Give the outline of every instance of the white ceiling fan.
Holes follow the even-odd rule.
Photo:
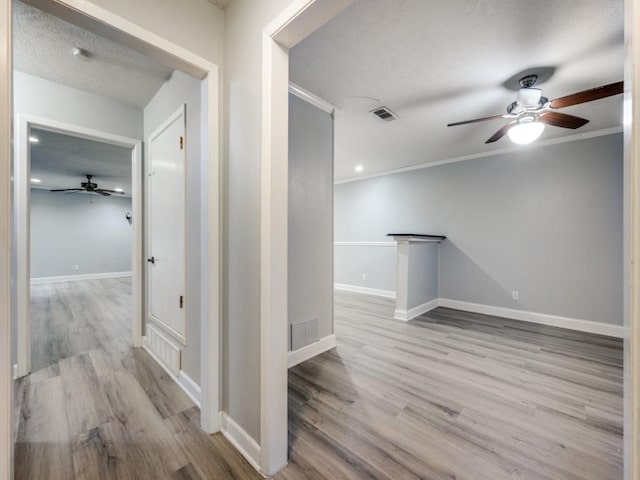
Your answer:
[[[623,93],[623,85],[622,81],[579,92],[555,99],[550,101],[547,97],[542,96],[542,89],[533,87],[537,80],[537,75],[528,75],[520,79],[520,88],[517,95],[517,99],[507,107],[507,114],[497,115],[448,124],[447,126],[456,126],[502,118],[510,120],[484,143],[492,143],[498,141],[506,134],[516,143],[523,144],[530,143],[538,138],[544,129],[545,124],[563,128],[578,129],[590,121],[587,119],[556,111],[557,109],[592,101]]]

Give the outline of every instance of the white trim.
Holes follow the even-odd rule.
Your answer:
[[[287,282],[288,256],[288,118],[289,49],[305,38],[348,6],[353,0],[293,0],[262,32],[262,73],[261,78],[262,88],[261,157],[261,231],[260,272],[260,472],[265,475],[274,475],[286,465],[288,457],[287,360],[288,349]]]
[[[217,65],[182,47],[108,10],[86,0],[29,0],[29,3],[44,11],[85,29],[131,48],[165,65],[200,79],[205,78],[209,73],[218,69]]]
[[[132,225],[132,296],[134,300],[134,313],[132,325],[132,344],[140,347],[142,327],[142,299],[140,294],[142,282],[140,267],[142,260],[142,240],[143,234],[140,222],[134,220],[142,217],[140,196],[142,189],[140,172],[142,144],[140,140],[92,129],[47,118],[21,113],[17,113],[16,118],[15,138],[16,152],[14,160],[15,182],[14,200],[16,212],[16,242],[15,249],[16,261],[17,361],[20,376],[25,376],[31,371],[30,336],[30,197],[31,188],[30,177],[30,144],[28,140],[30,129],[35,127],[49,131],[62,133],[80,138],[87,139],[131,149],[132,189],[132,209],[134,221]]]
[[[335,241],[334,244],[336,246],[353,246],[376,247],[396,247],[397,245],[395,241],[384,242],[384,241],[375,242],[359,241]]]
[[[12,127],[12,17],[12,0],[0,0],[0,478],[9,480],[13,478],[14,421],[13,400],[14,382],[12,372],[12,346],[11,287],[11,237],[12,229],[11,225],[12,205],[11,199]]]
[[[131,277],[133,272],[129,271],[130,272],[115,272],[99,273],[74,275],[43,277],[37,277],[30,280],[31,285],[37,285],[53,283],[59,283],[80,281],[115,278]]]
[[[394,312],[394,318],[398,320],[405,321],[409,321],[438,307],[439,305],[439,299],[437,298],[407,310],[396,309]]]
[[[335,185],[349,183],[390,175],[413,171],[464,161],[517,152],[546,146],[559,144],[603,136],[615,134],[623,132],[623,127],[612,127],[614,128],[603,129],[590,132],[581,133],[550,139],[540,140],[526,146],[514,146],[461,156],[449,158],[431,162],[418,164],[414,165],[356,177],[339,180],[334,182]]]
[[[145,335],[142,344],[142,349],[150,355],[153,359],[183,391],[194,403],[199,408],[201,408],[201,387],[182,370],[179,371],[177,375],[166,365],[150,347]]]
[[[288,368],[290,368],[336,347],[337,345],[335,334],[330,334],[313,343],[296,350],[288,352]]]
[[[636,480],[640,478],[640,390],[640,208],[640,71],[637,66],[640,62],[640,0],[626,0],[624,13],[625,21],[625,44],[626,48],[625,69],[625,116],[629,121],[625,122],[625,147],[623,212],[624,216],[624,294],[625,326],[627,330],[624,345],[625,358],[624,411],[624,480]]]
[[[377,296],[394,299],[396,298],[396,292],[394,291],[384,290],[347,284],[338,283],[334,283],[334,289],[338,290],[347,291],[351,292]]]
[[[13,366],[13,374],[14,380],[20,378],[18,371],[18,366],[19,365],[15,364]]]
[[[224,411],[220,413],[220,430],[225,437],[242,455],[251,465],[255,470],[260,471],[261,447],[246,431]]]
[[[201,404],[201,388],[189,375],[184,372],[184,370],[180,370],[176,380],[177,383],[192,401],[200,408]]]
[[[622,326],[606,324],[592,321],[546,314],[534,312],[487,305],[442,298],[439,298],[439,305],[443,307],[501,317],[516,320],[585,332],[614,337],[623,338],[624,334],[624,329]]]
[[[522,310],[499,307],[443,298],[437,298],[406,311],[395,309],[394,318],[399,320],[408,321],[439,306],[454,309],[506,318],[516,320],[574,330],[619,338],[624,338],[624,326],[612,325],[593,321],[553,315]],[[377,290],[359,286],[335,283],[334,289],[389,298],[395,298],[396,294],[392,291]]]
[[[220,155],[224,148],[219,133],[220,129],[219,118],[219,74],[217,66],[211,65],[208,75],[202,82],[201,99],[206,108],[202,108],[202,156],[203,154],[202,177],[203,202],[208,206],[203,211],[203,236],[202,243],[204,251],[201,259],[203,265],[201,291],[203,295],[201,335],[201,414],[201,428],[206,432],[211,434],[220,430],[220,400],[222,393],[221,368],[221,324],[223,316],[221,299],[223,282],[223,257],[222,194],[225,190],[222,181]]]
[[[308,91],[292,82],[289,82],[289,93],[314,106],[332,115],[336,109],[333,105],[314,94]]]

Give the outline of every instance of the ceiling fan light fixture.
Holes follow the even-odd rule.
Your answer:
[[[517,100],[518,104],[527,107],[537,107],[540,101],[542,94],[542,90],[537,88],[522,88],[518,91]]]
[[[539,138],[543,132],[545,125],[534,118],[528,117],[521,120],[508,131],[508,135],[511,141],[517,144],[523,145],[531,143]]]

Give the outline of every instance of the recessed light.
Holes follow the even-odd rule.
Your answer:
[[[113,191],[121,193],[125,191],[122,188],[118,187],[113,189],[115,190]]]
[[[32,183],[37,183],[35,184],[41,183],[41,179],[35,178],[31,178],[30,181]]]
[[[363,167],[362,165],[359,165],[355,166],[355,171],[357,172],[361,172],[363,171]]]
[[[29,138],[29,142],[34,143],[39,143],[39,139],[38,138],[34,136],[30,136]]]

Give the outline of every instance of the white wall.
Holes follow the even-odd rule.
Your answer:
[[[130,138],[142,139],[143,127],[143,120],[142,109],[134,106],[37,77],[20,72],[14,71],[14,114],[23,113],[45,118]]]
[[[262,31],[292,0],[268,0],[263,1],[233,0],[225,10],[224,64],[224,125],[226,142],[224,156],[225,167],[224,272],[225,293],[224,298],[223,353],[223,407],[254,440],[260,441],[260,238],[261,172]]]
[[[618,325],[622,325],[622,134],[617,134],[553,145],[523,149],[517,153],[499,155],[338,185],[335,190],[335,241],[384,241],[386,232],[405,232],[446,235],[448,239],[440,245],[439,296],[444,298]],[[347,256],[335,256],[341,263],[336,269],[336,283],[358,282],[361,273],[381,268],[377,251],[395,250],[387,247],[369,248],[367,261],[360,257],[357,264]],[[511,298],[512,291],[519,291],[519,301]]]
[[[40,189],[31,189],[31,278],[118,272],[131,272],[132,228],[125,216],[131,209],[131,198],[115,196],[105,197],[96,195],[55,193]],[[78,265],[79,269],[75,270],[73,265]]]
[[[199,385],[201,376],[200,360],[201,356],[200,337],[202,316],[201,311],[202,298],[200,285],[201,271],[201,209],[202,195],[201,182],[202,178],[201,143],[201,112],[200,81],[180,72],[174,72],[170,79],[164,84],[144,109],[144,135],[146,139],[172,114],[182,105],[186,103],[186,149],[187,153],[186,180],[186,283],[185,301],[187,346],[182,349],[182,370]]]

